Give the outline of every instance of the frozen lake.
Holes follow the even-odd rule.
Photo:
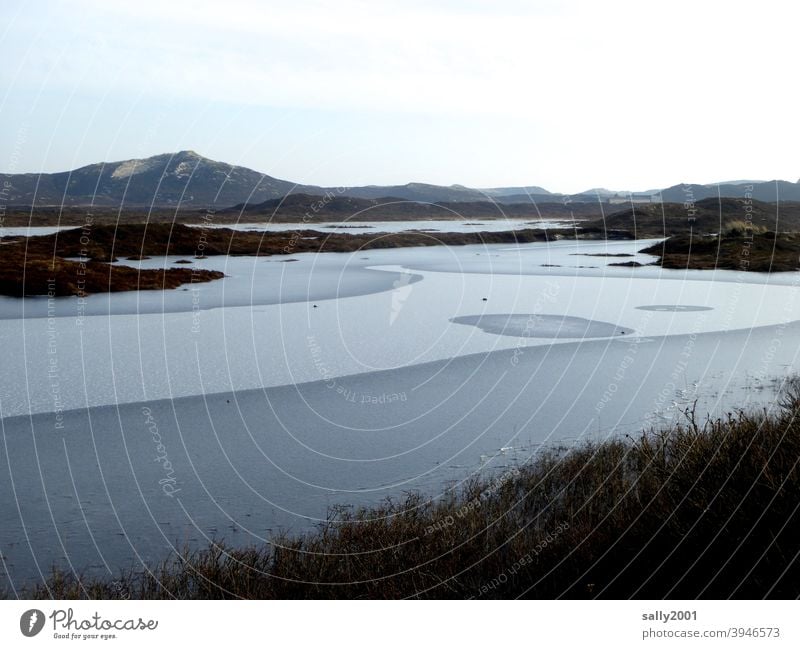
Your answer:
[[[0,468],[0,552],[9,590],[38,576],[53,564],[101,573],[163,557],[173,545],[201,545],[213,537],[239,544],[260,541],[276,529],[305,530],[333,504],[368,504],[413,488],[435,495],[447,483],[527,458],[541,446],[634,431],[680,418],[682,409],[698,399],[698,411],[718,414],[734,407],[772,403],[781,377],[798,370],[800,343],[799,273],[766,276],[728,271],[666,271],[659,268],[609,266],[620,262],[653,260],[636,252],[650,242],[560,242],[548,244],[374,250],[358,253],[191,260],[200,267],[224,270],[226,279],[176,290],[75,298],[0,299],[0,424],[3,441]],[[125,263],[150,267],[174,264],[178,257]]]

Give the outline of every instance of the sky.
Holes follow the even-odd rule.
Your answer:
[[[123,160],[185,149],[295,182],[330,186],[422,182],[480,187],[534,185],[563,193],[595,188],[646,190],[686,182],[800,178],[798,103],[797,11],[791,2],[627,1],[527,1],[358,2],[257,1],[73,0],[69,2],[2,0],[0,10],[0,172],[58,172],[94,162]]]

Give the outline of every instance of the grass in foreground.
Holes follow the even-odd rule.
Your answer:
[[[800,594],[799,545],[800,459],[800,394],[795,390],[775,413],[740,413],[697,426],[691,416],[685,425],[622,440],[588,443],[578,448],[545,453],[528,464],[491,479],[475,480],[444,499],[433,503],[416,494],[369,509],[337,511],[317,532],[291,538],[277,538],[271,546],[231,550],[220,545],[171,559],[146,574],[125,574],[115,581],[79,581],[57,572],[47,585],[30,594],[35,597],[146,598],[512,598],[632,598],[794,598]]]

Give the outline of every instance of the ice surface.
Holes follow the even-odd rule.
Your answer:
[[[481,315],[460,316],[452,319],[453,323],[475,326],[487,333],[507,336],[531,338],[565,338],[578,339],[607,337],[634,333],[631,328],[600,321],[595,321],[573,316],[545,314],[485,314]]]

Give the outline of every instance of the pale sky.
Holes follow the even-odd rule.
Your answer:
[[[395,184],[413,181],[474,186],[541,185],[553,191],[573,192],[595,187],[641,190],[684,183],[747,179],[800,179],[798,112],[798,13],[793,2],[613,1],[397,2],[213,1],[76,0],[71,2],[2,0],[0,35],[0,170],[10,172],[60,171],[103,160],[121,160],[186,149],[292,181],[325,185]]]

